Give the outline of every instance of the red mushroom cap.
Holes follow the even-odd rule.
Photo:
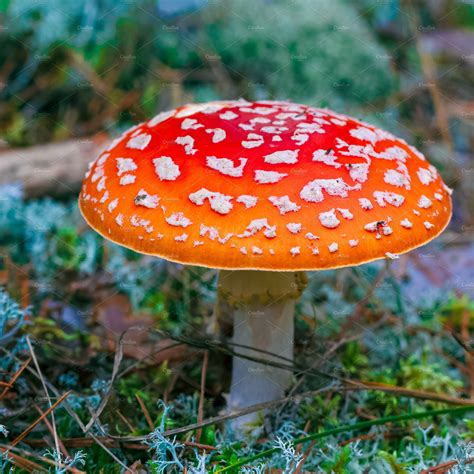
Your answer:
[[[112,144],[92,165],[85,179],[79,201],[83,215],[90,225],[106,238],[134,250],[179,262],[217,268],[277,270],[325,269],[353,265],[399,254],[426,243],[442,232],[451,217],[450,190],[444,184],[437,171],[416,149],[389,133],[350,117],[326,110],[285,102],[262,101],[258,102],[231,101],[189,105],[164,113],[130,130]]]

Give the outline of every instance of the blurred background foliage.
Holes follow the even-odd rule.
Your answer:
[[[383,2],[331,0],[271,0],[89,1],[82,2],[62,1],[1,0],[0,8],[3,27],[0,31],[0,132],[4,140],[3,147],[24,146],[106,133],[112,135],[163,110],[190,102],[223,98],[288,99],[318,106],[326,106],[364,118],[412,141],[437,165],[451,185],[459,187],[468,199],[457,207],[456,218],[470,225],[474,198],[469,159],[474,143],[472,100],[474,94],[473,3],[460,0],[439,1],[389,0]]]
[[[474,397],[474,365],[470,332],[474,329],[473,274],[474,189],[472,151],[474,144],[474,6],[467,0],[352,0],[146,0],[128,1],[0,0],[0,150],[104,135],[108,137],[161,111],[190,102],[223,98],[288,99],[349,113],[393,131],[421,149],[441,172],[446,182],[454,189],[455,216],[449,230],[432,245],[404,256],[391,267],[379,262],[354,268],[314,273],[299,307],[296,323],[296,364],[345,376],[453,397]],[[200,441],[208,446],[204,452],[194,446],[195,430],[172,439],[162,435],[164,430],[197,422],[203,351],[194,345],[206,338],[214,303],[216,271],[173,264],[129,251],[105,241],[87,227],[78,212],[74,192],[58,200],[46,195],[32,200],[17,182],[0,186],[0,381],[16,381],[10,389],[0,388],[0,433],[8,443],[26,429],[39,417],[33,401],[46,408],[39,378],[28,370],[15,379],[30,354],[27,336],[32,342],[46,381],[60,393],[71,389],[67,404],[84,423],[107,396],[109,403],[91,433],[110,443],[105,448],[92,444],[63,404],[55,412],[58,432],[66,448],[44,452],[54,441],[48,426],[41,422],[20,445],[24,456],[57,473],[61,464],[88,472],[122,472],[119,463],[158,472],[207,472],[237,462],[241,457],[279,446],[277,455],[232,472],[267,472],[271,468],[294,473],[303,454],[308,472],[419,472],[428,467],[456,460],[453,468],[467,473],[474,454],[474,422],[466,416],[445,416],[421,423],[387,424],[358,437],[351,431],[327,437],[323,443],[295,451],[289,443],[299,436],[365,420],[446,406],[443,402],[378,391],[343,392],[338,385],[300,371],[291,394],[323,388],[326,392],[280,407],[243,442],[217,422],[202,431]],[[212,351],[206,378],[205,416],[218,415],[224,406],[229,379],[230,356]],[[128,329],[120,375],[110,387],[118,336]],[[113,444],[113,436],[152,434],[145,444]],[[0,442],[0,472],[22,461],[2,454]],[[191,343],[163,351],[164,347],[184,337]],[[231,321],[221,321],[223,336],[230,336]]]
[[[200,2],[187,1],[171,2],[163,9],[157,1],[123,2],[104,1],[68,2],[53,0],[45,3],[26,0],[5,1],[3,5],[5,27],[0,37],[3,80],[1,120],[9,144],[22,145],[93,133],[113,126],[135,122],[186,99],[200,101],[218,98],[243,97],[250,99],[277,97],[340,108],[365,105],[388,97],[395,89],[398,80],[389,56],[354,6],[340,0],[255,1],[235,0]]]

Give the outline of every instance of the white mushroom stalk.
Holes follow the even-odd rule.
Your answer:
[[[234,356],[228,408],[230,411],[273,400],[283,397],[292,380],[292,372],[254,359],[288,365],[293,361],[295,303],[306,286],[307,279],[305,272],[276,272],[244,270],[240,271],[222,270],[219,275],[218,292],[219,303],[216,308],[226,308],[232,310],[234,327],[232,341],[234,351],[249,358]],[[234,423],[234,428],[245,428],[246,424],[257,419],[259,413],[253,413],[238,418]]]

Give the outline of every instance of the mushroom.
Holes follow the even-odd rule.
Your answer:
[[[83,184],[79,205],[84,218],[101,236],[136,251],[182,263],[219,269],[218,292],[219,305],[233,311],[234,325],[233,341],[236,352],[248,358],[234,357],[228,408],[235,409],[281,397],[291,382],[291,372],[254,360],[291,361],[293,357],[293,321],[296,301],[306,286],[306,271],[352,266],[379,259],[392,258],[430,241],[443,231],[451,216],[451,191],[421,153],[401,139],[359,120],[325,109],[279,101],[223,101],[189,105],[159,115],[127,131],[93,162]]]

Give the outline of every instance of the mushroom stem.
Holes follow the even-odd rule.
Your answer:
[[[240,354],[255,358],[278,362],[283,362],[278,356],[293,360],[294,313],[296,300],[305,288],[307,280],[305,272],[274,272],[245,270],[241,271],[222,270],[219,276],[218,291],[219,307],[229,308],[233,312],[234,330],[232,342],[236,344],[233,349]],[[290,371],[276,368],[266,364],[235,356],[233,360],[232,378],[228,406],[230,410],[240,409],[254,404],[277,399],[283,396],[291,381],[292,375]],[[237,418],[234,428],[241,428],[244,424],[254,421],[258,415],[252,414]],[[240,346],[250,346],[246,348]]]

